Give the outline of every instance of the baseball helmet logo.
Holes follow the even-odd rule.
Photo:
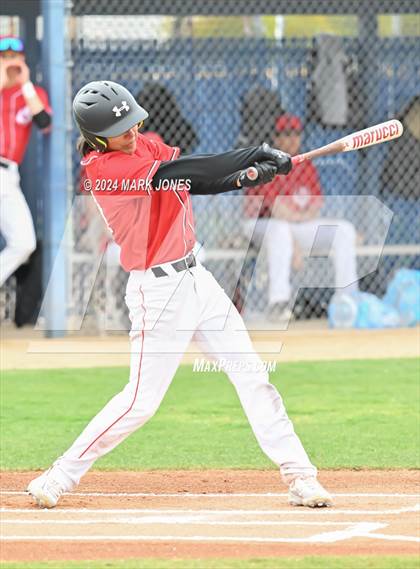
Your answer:
[[[120,117],[121,115],[121,111],[124,110],[127,112],[128,112],[130,108],[126,101],[121,101],[122,105],[121,107],[118,107],[115,105],[112,110],[115,114],[116,117]]]

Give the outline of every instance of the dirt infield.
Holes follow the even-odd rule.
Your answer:
[[[1,561],[22,561],[146,558],[264,557],[322,555],[418,555],[420,551],[420,473],[416,471],[326,471],[319,477],[335,497],[335,508],[315,510],[289,507],[285,490],[276,471],[211,471],[92,472],[87,475],[76,492],[65,496],[56,509],[49,511],[36,509],[24,491],[27,484],[37,473],[1,472]],[[252,336],[257,350],[271,360],[280,340],[283,345],[277,357],[282,361],[379,358],[384,357],[415,357],[419,352],[419,328],[413,329],[366,331],[298,330],[253,332]],[[5,338],[2,369],[82,367],[102,366],[128,365],[128,339],[121,338],[45,340],[35,335],[30,338]],[[189,353],[183,362],[188,363],[195,354]]]
[[[420,327],[410,328],[371,330],[329,330],[325,321],[293,323],[287,331],[251,328],[250,332],[254,346],[263,359],[276,360],[283,362],[390,358],[418,357],[420,353]],[[3,335],[0,355],[1,369],[45,369],[58,368],[128,366],[130,345],[127,335],[111,337],[70,337],[53,339],[45,338],[39,333],[26,330],[7,330]],[[192,343],[183,358],[183,363],[192,363],[196,357],[202,357],[201,351]]]
[[[149,557],[185,558],[190,557],[248,557],[302,555],[405,555],[414,555],[420,552],[419,502],[420,476],[419,471],[326,471],[319,478],[334,493],[336,507],[324,509],[293,508],[287,504],[287,498],[276,471],[174,471],[89,473],[76,492],[65,496],[55,510],[38,510],[23,491],[27,483],[36,473],[6,472],[1,475],[2,518],[1,551],[3,561],[134,558]]]

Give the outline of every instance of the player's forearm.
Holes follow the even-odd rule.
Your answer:
[[[44,110],[44,106],[40,98],[37,93],[33,84],[29,81],[28,81],[22,85],[22,93],[28,107],[33,115],[35,115]]]
[[[173,161],[162,163],[153,179],[153,185],[157,186],[161,180],[190,179],[190,190],[190,194],[216,194],[231,191],[238,188],[237,181],[241,170],[246,168],[253,164],[256,160],[258,147],[248,147],[250,148],[240,149],[220,154],[185,156]]]
[[[49,113],[45,110],[45,106],[36,92],[34,87],[31,82],[26,82],[22,87],[22,92],[28,107],[31,112],[34,121],[36,125],[40,128],[45,129],[50,125],[51,121],[51,117]]]
[[[271,176],[267,173],[258,172],[263,176],[258,183],[265,183],[271,180],[276,173],[288,173],[290,157],[282,153],[273,157],[273,150],[267,145],[249,147],[218,154],[185,156],[173,161],[162,163],[153,179],[154,186],[158,185],[161,180],[176,180],[181,178],[190,180],[190,194],[216,194],[231,191],[241,187],[238,181],[239,177],[243,171],[256,164],[270,163],[274,169]]]

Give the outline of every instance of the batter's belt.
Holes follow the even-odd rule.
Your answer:
[[[187,270],[192,267],[196,266],[196,260],[194,255],[195,254],[191,253],[184,258],[169,264],[177,272],[181,272]],[[151,267],[152,272],[156,278],[164,277],[169,275],[166,269],[168,265],[167,263],[165,267],[158,265]]]

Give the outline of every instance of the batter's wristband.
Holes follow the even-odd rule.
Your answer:
[[[30,81],[27,82],[23,84],[21,89],[23,94],[26,99],[30,99],[36,96],[36,91],[34,86],[32,82]]]

